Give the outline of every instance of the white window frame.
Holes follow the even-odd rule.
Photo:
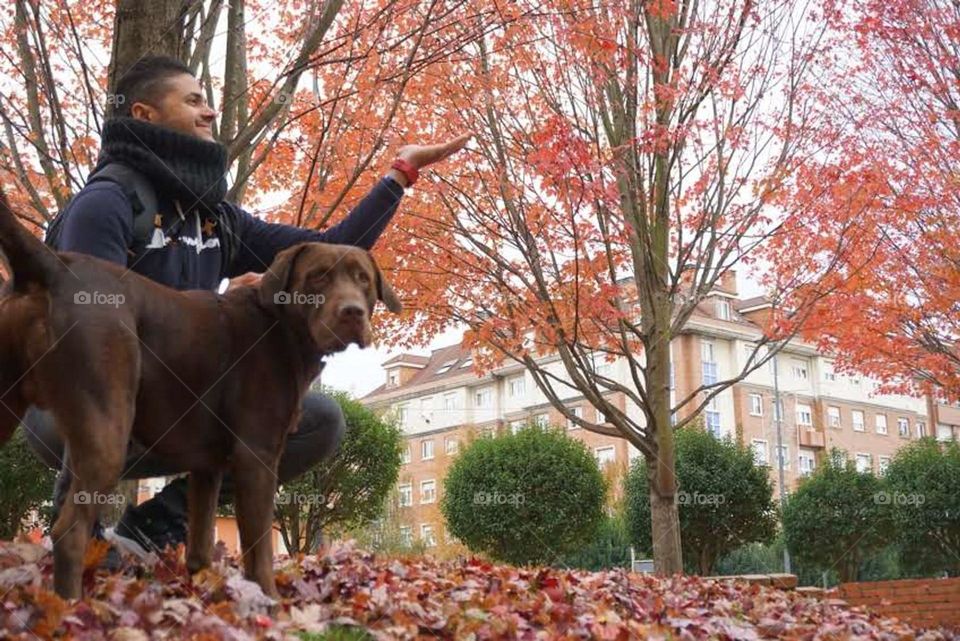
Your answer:
[[[830,427],[835,428],[842,428],[842,409],[838,406],[828,406],[828,423]],[[837,410],[834,416],[833,410]]]
[[[529,420],[527,419],[517,419],[509,421],[508,425],[510,429],[511,434],[515,435],[527,427]]]
[[[812,474],[816,467],[816,459],[815,454],[811,450],[804,448],[800,448],[798,452],[798,474],[805,476]],[[809,465],[805,465],[805,462],[809,462]]]
[[[487,387],[480,388],[475,391],[474,399],[475,407],[479,409],[485,409],[493,406],[492,399],[493,401],[493,391],[491,387],[487,386]]]
[[[508,395],[511,398],[520,398],[526,396],[525,383],[525,377],[521,374],[507,379]]]
[[[749,401],[750,407],[749,412],[751,416],[763,416],[763,398],[762,394],[752,393],[749,396]]]
[[[796,420],[798,425],[808,427],[813,426],[812,416],[813,418],[812,409],[809,405],[802,404],[798,404],[795,406]]]
[[[751,444],[751,450],[753,455],[755,465],[769,467],[770,463],[769,459],[768,442],[764,439],[752,439]],[[757,455],[758,453],[757,446],[762,444],[762,461]]]
[[[409,417],[410,403],[402,403],[397,406],[397,419],[401,426],[409,425]]]
[[[881,476],[885,475],[892,459],[892,457],[888,455],[878,455],[878,474]]]
[[[549,413],[537,413],[533,418],[533,424],[538,426],[542,428],[547,428],[549,425]]]
[[[427,439],[421,440],[421,461],[433,460],[435,456],[434,440],[432,439]]]
[[[717,396],[714,396],[706,405],[704,413],[704,421],[706,429],[717,438],[720,438],[722,432],[721,417]]]
[[[887,418],[886,414],[880,413],[875,415],[875,429],[876,433],[884,435],[888,435],[888,427]]]
[[[909,438],[910,434],[910,428],[909,419],[905,417],[898,417],[897,421],[898,427],[898,433],[900,436]]]
[[[851,419],[854,431],[861,432],[865,432],[865,412],[862,410],[851,410]],[[860,420],[858,428],[858,421],[856,420],[859,415]]]
[[[569,408],[570,412],[578,418],[583,418],[583,406],[576,406]],[[578,425],[570,419],[567,419],[567,429],[570,430],[580,429],[580,426]]]
[[[789,470],[790,468],[789,445],[781,445],[780,449],[782,453],[783,461],[783,470]],[[776,451],[776,446],[774,446],[774,450]],[[779,465],[779,461],[777,461],[777,465]]]
[[[388,377],[388,387],[395,387],[399,385],[399,371],[394,370],[389,372]]]
[[[868,453],[858,452],[855,455],[855,467],[857,471],[861,473],[870,472],[872,473],[873,469],[872,460],[872,455]],[[861,461],[865,459],[867,464],[866,469],[861,469]]]
[[[420,504],[431,504],[436,502],[437,494],[436,479],[426,479],[421,481],[419,490],[420,494]]]
[[[472,366],[473,362],[473,360],[472,355],[471,357],[467,357],[459,366],[459,368],[466,368]]]
[[[456,363],[458,359],[454,359],[445,362],[441,365],[435,373],[437,375],[446,374]]]
[[[452,411],[456,411],[457,407],[457,395],[454,391],[454,393],[448,393],[444,394],[443,399],[443,410],[446,412]]]
[[[926,435],[926,423],[923,421],[917,421],[915,424],[916,428],[917,438],[924,438]]]
[[[809,381],[809,365],[808,361],[801,359],[791,359],[791,371],[792,377],[796,380]]]
[[[436,547],[437,543],[436,534],[434,531],[432,524],[421,524],[420,529],[420,538],[426,547]]]
[[[400,507],[411,507],[413,504],[413,484],[411,482],[398,484],[399,504]]]
[[[598,465],[602,467],[611,463],[615,463],[616,459],[616,448],[612,444],[607,446],[594,447],[594,455]],[[609,457],[605,456],[609,453]]]
[[[399,528],[399,533],[401,544],[407,547],[412,546],[412,526],[401,525]]]
[[[409,443],[407,443],[402,451],[401,456],[401,464],[409,464],[412,459],[412,449]]]
[[[458,453],[459,449],[459,440],[455,437],[445,437],[445,454],[450,455]]]
[[[716,310],[718,319],[728,321],[732,320],[732,307],[729,300],[719,296],[716,301]]]

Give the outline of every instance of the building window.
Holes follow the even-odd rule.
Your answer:
[[[575,407],[569,408],[571,413],[577,418],[582,419],[583,415],[583,409],[580,405]],[[567,430],[573,430],[578,429],[581,427],[571,419],[567,419]]]
[[[421,498],[420,503],[425,504],[434,503],[436,500],[436,484],[435,480],[425,480],[420,482],[420,496]]]
[[[517,419],[509,422],[510,430],[512,434],[516,434],[523,430],[528,424],[527,419]]]
[[[615,461],[615,447],[613,446],[595,447],[595,455],[598,465],[602,467]]]
[[[791,362],[791,371],[794,379],[804,381],[808,380],[808,366],[807,361],[794,359]]]
[[[432,525],[428,524],[421,524],[420,538],[425,547],[435,547],[437,543],[435,533]]]
[[[427,397],[423,397],[420,402],[421,415],[425,423],[429,424],[433,417],[433,399],[432,395]]]
[[[608,362],[605,354],[601,353],[593,353],[591,358],[596,375],[606,378],[610,378],[613,371],[613,363]]]
[[[457,360],[453,359],[442,364],[436,372],[437,375],[443,374],[447,372],[456,364]]]
[[[390,371],[388,378],[388,387],[395,387],[399,385],[399,371]]]
[[[472,366],[473,362],[473,358],[472,357],[468,357],[460,364],[459,368],[467,368]]]
[[[763,416],[763,402],[762,395],[758,394],[749,394],[750,411],[750,415],[755,416]]]
[[[797,404],[796,409],[796,416],[797,424],[803,426],[812,426],[812,411],[810,406]]]
[[[926,435],[926,428],[924,422],[918,421],[916,424],[916,428],[917,438],[924,438]]]
[[[701,341],[702,385],[712,385],[716,384],[718,377],[717,364],[715,358],[715,347],[713,343],[709,341]]]
[[[421,441],[421,460],[430,460],[434,458],[434,441],[431,439]]]
[[[716,300],[716,307],[717,315],[719,319],[728,321],[731,320],[731,309],[730,302],[722,297]]]
[[[851,414],[853,430],[861,432],[865,431],[865,419],[864,412],[860,410],[853,410]]]
[[[455,411],[457,403],[457,396],[454,392],[449,394],[445,394],[443,398],[443,409],[446,411]]]
[[[950,425],[946,424],[938,424],[936,430],[936,439],[941,442],[948,442],[953,440],[953,431]]]
[[[407,443],[402,451],[401,460],[402,464],[409,464],[411,461],[411,448],[409,443]]]
[[[705,422],[707,430],[716,438],[720,438],[721,433],[720,418],[720,414],[716,396],[707,403],[705,414]]]
[[[856,470],[861,473],[872,472],[872,458],[870,454],[864,453],[857,453],[855,460]]]
[[[833,363],[831,362],[824,362],[824,380],[828,382],[836,382],[837,378]]]
[[[909,438],[910,434],[910,428],[908,419],[904,417],[899,417],[897,423],[898,421],[898,432],[901,437],[905,437]]]
[[[881,476],[885,475],[891,460],[891,456],[881,455],[878,458],[878,471]]]
[[[885,435],[888,433],[887,418],[885,414],[877,414],[875,417],[875,428],[877,433]]]
[[[492,407],[492,391],[488,386],[487,388],[483,388],[476,391],[474,399],[476,408],[487,408]]]
[[[759,466],[767,466],[769,462],[768,458],[767,441],[760,439],[753,439],[751,443],[751,447],[755,464]]]
[[[401,426],[404,426],[408,424],[409,416],[409,404],[405,404],[398,405],[397,410],[397,414],[398,420]]]
[[[400,540],[402,545],[409,547],[412,545],[412,528],[409,526],[400,526],[399,529]]]
[[[800,449],[798,459],[798,468],[799,474],[806,476],[812,474],[815,468],[815,454],[810,450]]]
[[[525,395],[525,380],[523,375],[513,377],[508,380],[508,395],[512,398],[518,398]]]
[[[457,453],[459,448],[459,442],[457,438],[453,437],[446,437],[445,440],[445,453],[449,455]]]
[[[547,428],[549,424],[549,417],[547,413],[541,413],[534,416],[534,420],[533,421],[535,425],[541,428]]]
[[[407,507],[412,506],[413,502],[412,497],[412,483],[405,483],[398,485],[399,501],[399,505],[402,507]]]
[[[783,469],[790,469],[790,461],[789,450],[787,445],[783,445],[779,447],[780,451],[780,461],[782,461]]]
[[[835,428],[841,428],[841,411],[839,407],[833,406],[828,406],[828,419],[830,427]]]

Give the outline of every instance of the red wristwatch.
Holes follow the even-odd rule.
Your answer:
[[[417,168],[412,165],[409,161],[401,158],[397,158],[390,167],[399,171],[405,175],[408,183],[407,187],[412,187],[419,177],[419,172]]]

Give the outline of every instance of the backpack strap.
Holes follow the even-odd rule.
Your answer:
[[[133,213],[132,226],[134,247],[141,248],[145,246],[150,242],[155,226],[155,217],[159,213],[158,202],[155,190],[151,182],[141,173],[121,163],[110,163],[95,173],[88,179],[87,184],[97,181],[106,180],[116,183],[122,187],[124,192],[131,204]]]

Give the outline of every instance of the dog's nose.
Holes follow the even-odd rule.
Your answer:
[[[346,303],[340,306],[339,315],[340,319],[346,321],[362,321],[366,314],[365,309],[361,306],[354,303]]]

